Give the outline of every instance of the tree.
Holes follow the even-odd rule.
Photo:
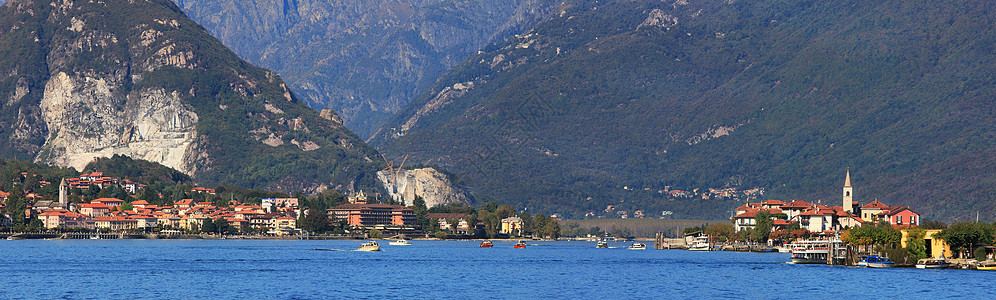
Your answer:
[[[555,239],[559,238],[561,231],[558,220],[550,219],[544,226],[542,230],[542,235],[548,238]]]
[[[773,223],[771,219],[771,214],[767,211],[761,211],[756,214],[755,218],[755,226],[751,234],[751,239],[758,243],[765,243],[768,241],[771,230]]]
[[[299,222],[302,229],[306,230],[313,233],[323,233],[332,230],[332,227],[325,211],[312,208],[307,209]]]
[[[947,228],[947,226],[944,222],[931,220],[932,221],[927,221],[922,223],[919,227],[923,229],[943,229]]]
[[[217,233],[222,233],[235,231],[234,227],[230,225],[230,223],[224,218],[220,218],[214,221],[215,226],[214,231]]]
[[[368,234],[371,239],[380,239],[382,234],[379,230],[375,229],[370,229],[370,232],[369,230]]]
[[[129,202],[124,202],[126,203],[122,203],[119,207],[121,211],[130,211],[134,210],[134,208],[133,204]]]
[[[516,211],[515,207],[510,205],[499,205],[495,212],[497,215],[499,219],[504,219],[515,215],[515,211]]]
[[[727,223],[711,224],[702,231],[707,235],[716,238],[721,238],[723,241],[728,240],[733,236],[735,227],[731,224]]]
[[[910,255],[912,260],[917,260],[929,257],[929,253],[926,253],[926,247],[925,243],[924,238],[926,231],[922,229],[911,229],[907,231],[907,241],[906,252]]]
[[[215,224],[213,220],[209,218],[206,218],[202,223],[200,229],[201,232],[206,233],[212,233],[216,231],[216,229]]]
[[[960,258],[963,252],[969,252],[973,250],[975,246],[982,244],[992,244],[994,237],[994,233],[993,226],[983,223],[966,222],[956,223],[934,235],[934,237],[944,240],[955,251]]]

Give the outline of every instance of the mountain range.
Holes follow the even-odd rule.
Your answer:
[[[508,36],[526,31],[549,15],[560,2],[551,0],[482,1],[478,0],[310,0],[284,1],[237,0],[177,0],[178,5],[194,20],[203,25],[226,45],[248,61],[275,71],[287,80],[289,87],[298,93],[306,103],[319,110],[328,108],[341,113],[346,126],[364,138],[368,137],[407,104],[409,100],[431,85],[442,74],[487,44],[504,40]]]
[[[129,1],[122,0],[76,1],[12,0],[0,7],[0,141],[0,155],[61,166],[72,166],[79,170],[95,158],[122,155],[159,163],[192,176],[200,184],[211,186],[226,184],[282,191],[316,191],[328,188],[382,190],[375,173],[383,164],[376,151],[343,126],[338,115],[331,110],[315,111],[294,95],[277,73],[254,66],[236,56],[202,27],[185,16],[178,6],[167,0]]]
[[[765,188],[764,199],[799,199],[839,206],[845,171],[850,170],[857,200],[864,204],[876,199],[891,205],[908,205],[926,218],[949,221],[974,219],[978,213],[991,222],[996,214],[996,83],[993,75],[996,32],[993,1],[919,1],[714,0],[638,1],[564,1],[549,19],[528,32],[488,46],[448,72],[367,141],[390,157],[407,156],[417,163],[440,166],[458,175],[480,199],[494,199],[539,211],[577,217],[613,205],[618,209],[674,212],[676,218],[727,218],[739,203],[714,199],[677,199],[658,191],[700,188]]]

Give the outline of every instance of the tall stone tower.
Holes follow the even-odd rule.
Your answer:
[[[848,168],[846,175],[846,177],[843,189],[843,209],[850,213],[854,213],[853,204],[853,187],[851,186],[851,182]]]
[[[64,209],[69,209],[67,197],[68,187],[68,186],[64,177],[61,181],[59,188],[59,202],[60,206]]]

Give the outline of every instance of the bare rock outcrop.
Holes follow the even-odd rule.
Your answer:
[[[424,199],[427,207],[456,203],[470,204],[471,200],[469,195],[462,188],[455,186],[447,175],[433,168],[422,168],[411,170],[395,170],[395,174],[388,170],[378,171],[378,178],[388,192],[389,196],[394,199],[401,200],[407,205],[412,205],[416,194]]]

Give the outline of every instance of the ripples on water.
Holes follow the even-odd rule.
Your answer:
[[[0,276],[4,277],[0,298],[267,298],[292,299],[339,298],[549,298],[662,298],[840,298],[844,297],[953,298],[990,298],[996,272],[957,270],[877,269],[785,264],[788,254],[719,252],[694,252],[678,250],[625,250],[626,243],[615,243],[616,249],[594,249],[594,242],[540,242],[525,249],[511,249],[513,242],[496,242],[493,249],[480,248],[474,241],[414,241],[412,246],[389,246],[385,240],[379,253],[311,250],[315,248],[356,249],[361,241],[159,240],[0,240]]]

